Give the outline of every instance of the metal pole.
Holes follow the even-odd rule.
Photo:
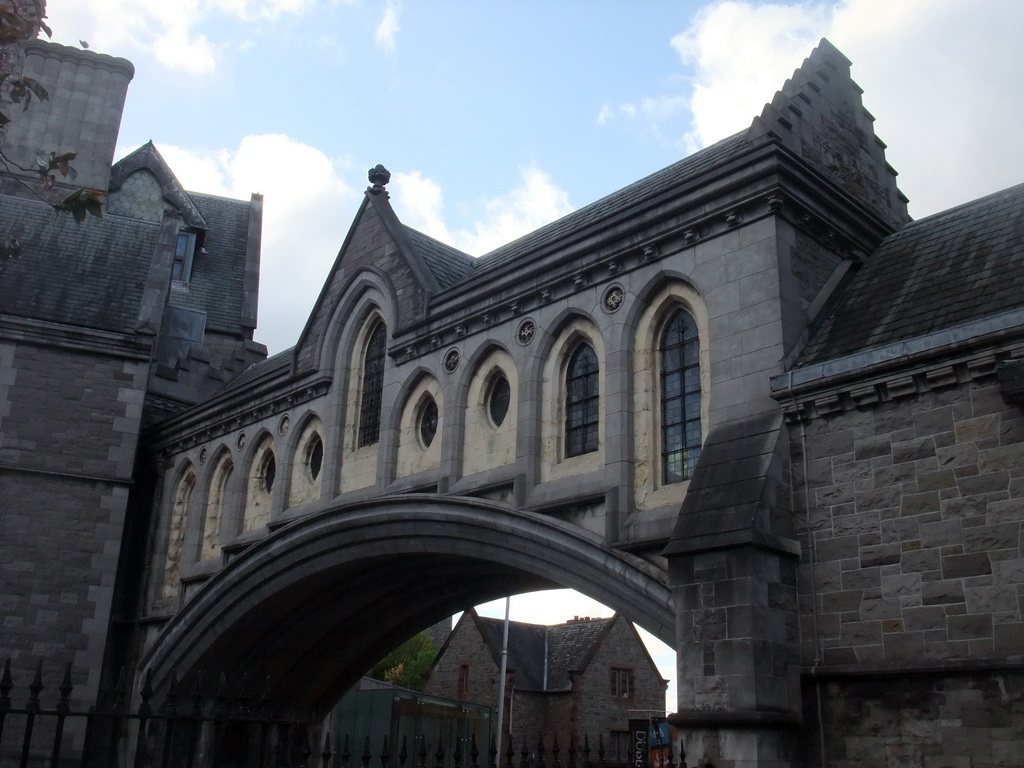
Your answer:
[[[506,604],[500,665],[499,692],[497,714],[496,759],[497,766],[501,766],[502,754],[502,745],[504,729],[504,714],[508,645],[510,602],[510,595],[506,599]]]

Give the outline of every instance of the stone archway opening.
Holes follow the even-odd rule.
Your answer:
[[[673,643],[674,618],[664,572],[644,560],[608,547],[592,534],[540,514],[516,511],[484,501],[409,495],[335,508],[295,521],[243,552],[196,593],[161,633],[142,661],[156,690],[166,689],[172,678],[185,682],[201,673],[268,682],[269,695],[278,705],[297,711],[324,711],[379,658],[420,630],[473,605],[510,594],[569,586],[616,610],[666,642]]]

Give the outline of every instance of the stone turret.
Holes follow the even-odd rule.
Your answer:
[[[39,156],[74,152],[78,155],[72,163],[77,175],[74,181],[58,179],[58,184],[71,190],[82,187],[106,191],[128,86],[134,75],[134,66],[125,59],[36,40],[24,45],[23,76],[38,80],[50,95],[47,101],[33,101],[27,110],[22,111],[17,105],[7,110],[14,117],[0,140],[5,156],[20,166],[31,167]],[[0,178],[0,193],[21,194],[18,184],[7,178]]]

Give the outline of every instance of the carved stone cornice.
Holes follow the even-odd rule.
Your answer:
[[[234,432],[265,421],[325,395],[333,382],[329,379],[320,379],[270,393],[256,401],[248,401],[240,408],[237,403],[228,404],[204,415],[203,405],[189,414],[198,412],[199,416],[186,424],[159,425],[153,428],[147,437],[147,442],[151,450],[162,456],[168,456],[181,453],[208,442],[214,441]]]
[[[812,387],[804,386],[792,390],[777,386],[771,394],[780,403],[787,423],[799,423],[860,409],[871,408],[881,404],[980,381],[994,381],[998,370],[1008,364],[1024,368],[1024,343],[1007,349],[979,351],[973,354],[963,353],[929,361],[911,362],[884,372],[865,373],[863,377],[848,377],[831,385],[823,381]],[[783,378],[778,376],[773,385]]]
[[[783,215],[796,226],[840,253],[853,246],[850,240],[837,234],[833,227],[826,226],[824,218],[791,195],[774,186],[767,189],[761,188],[738,200],[730,200],[727,206],[695,206],[689,216],[685,215],[674,224],[658,231],[656,236],[638,239],[630,234],[618,233],[618,245],[593,247],[602,254],[590,260],[582,268],[578,263],[562,264],[539,270],[540,278],[524,273],[521,290],[511,292],[503,291],[493,297],[483,294],[483,299],[451,312],[438,310],[438,323],[427,322],[402,338],[389,352],[393,358],[405,362],[431,354],[460,340],[544,307],[595,286],[601,286],[603,290],[630,273],[654,263],[671,259],[681,251],[740,227],[749,225],[768,216]]]

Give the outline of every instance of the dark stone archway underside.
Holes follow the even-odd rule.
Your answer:
[[[173,675],[187,683],[200,672],[239,681],[243,674],[254,689],[269,679],[271,698],[281,706],[298,710],[325,709],[373,663],[412,634],[462,609],[512,593],[569,586],[611,607],[671,645],[674,641],[674,618],[665,573],[642,559],[607,547],[593,534],[555,519],[478,500],[406,495],[332,508],[298,519],[247,549],[199,590],[167,625],[143,660],[156,690],[166,690]]]

